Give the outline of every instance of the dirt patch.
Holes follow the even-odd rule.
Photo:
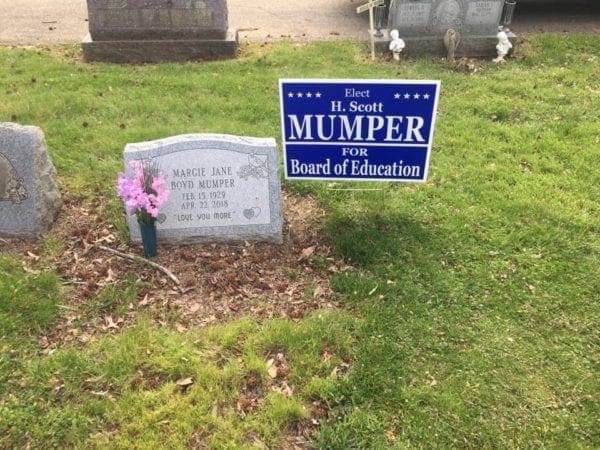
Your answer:
[[[246,242],[238,244],[159,245],[158,257],[153,260],[170,270],[182,283],[178,287],[164,274],[142,263],[124,259],[98,248],[102,245],[130,254],[142,255],[142,246],[124,241],[106,218],[106,202],[101,196],[92,204],[85,205],[66,197],[61,213],[50,234],[52,240],[63,244],[63,249],[51,257],[41,256],[44,244],[19,241],[0,241],[0,249],[22,255],[25,270],[33,272],[54,268],[66,285],[65,302],[61,307],[65,312],[54,331],[40,339],[40,346],[46,353],[66,342],[87,342],[105,333],[116,332],[134,323],[141,312],[147,314],[159,325],[170,324],[180,331],[227,321],[244,316],[251,316],[259,320],[281,317],[297,320],[315,309],[339,307],[338,301],[329,285],[330,274],[348,269],[344,262],[332,256],[329,246],[320,234],[324,213],[313,198],[284,192],[284,243],[280,245]],[[127,295],[125,290],[133,284],[137,287],[137,296]]]

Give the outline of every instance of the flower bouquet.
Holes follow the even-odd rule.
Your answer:
[[[123,200],[128,213],[135,214],[140,227],[144,249],[145,256],[149,257],[156,256],[156,221],[159,216],[159,208],[168,200],[169,192],[166,187],[166,178],[164,173],[160,171],[157,164],[146,160],[142,161],[134,160],[129,163],[134,175],[130,178],[123,173],[119,173],[117,189],[119,197]]]

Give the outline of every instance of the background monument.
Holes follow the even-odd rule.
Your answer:
[[[397,29],[406,46],[403,53],[410,56],[417,56],[426,54],[438,56],[454,56],[488,57],[496,55],[497,34],[501,25],[505,3],[511,3],[514,9],[514,1],[500,0],[392,0],[389,11],[388,30]],[[513,42],[515,36],[511,33],[507,33]]]
[[[172,61],[206,60],[235,57],[237,49],[237,32],[228,28],[227,0],[87,0],[89,24],[89,33],[82,43],[84,58],[88,61],[102,61],[124,63],[134,63]]]

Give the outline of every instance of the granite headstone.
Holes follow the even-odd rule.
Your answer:
[[[54,221],[62,205],[60,195],[56,181],[56,171],[48,155],[42,130],[33,126],[23,126],[12,123],[0,123],[0,237],[35,239],[39,237],[49,229]]]
[[[392,0],[389,11],[388,28],[398,30],[401,38],[405,41],[406,47],[403,53],[412,56],[427,54],[441,56],[448,55],[448,49],[443,40],[450,29],[457,34],[451,34],[453,39],[457,39],[455,52],[456,56],[491,56],[496,54],[497,35],[505,0]],[[510,33],[509,37],[514,41],[514,34]]]
[[[154,162],[166,175],[170,198],[161,209],[161,215],[157,221],[157,235],[159,242],[168,243],[264,241],[282,243],[282,227],[281,194],[278,154],[275,140],[271,138],[256,138],[214,134],[188,134],[147,142],[127,144],[124,153],[126,173],[131,174],[129,162],[133,160],[148,160]],[[134,215],[128,215],[128,223],[132,240],[139,242],[141,238],[138,224]]]
[[[237,49],[237,32],[228,28],[227,0],[87,0],[90,33],[83,41],[84,58],[89,61],[134,62],[153,62],[215,59],[235,56]]]

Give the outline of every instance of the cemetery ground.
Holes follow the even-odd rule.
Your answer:
[[[502,66],[483,61],[408,60],[396,66],[384,57],[372,64],[363,45],[350,43],[247,45],[237,61],[133,66],[81,63],[78,47],[0,48],[0,120],[41,126],[58,173],[65,204],[55,227],[38,243],[0,240],[0,447],[233,448],[299,448],[522,447],[596,448],[600,445],[599,352],[600,152],[599,71],[600,37],[591,35],[545,36],[521,41],[514,58]],[[171,269],[181,282],[180,286],[145,264],[126,261],[101,249],[100,245],[138,254],[141,248],[128,242],[125,220],[114,190],[124,144],[191,132],[214,132],[279,138],[278,77],[442,79],[442,91],[428,183],[399,185],[284,182],[285,240],[281,247],[267,244],[160,246],[157,262]],[[351,186],[381,191],[338,191]]]

